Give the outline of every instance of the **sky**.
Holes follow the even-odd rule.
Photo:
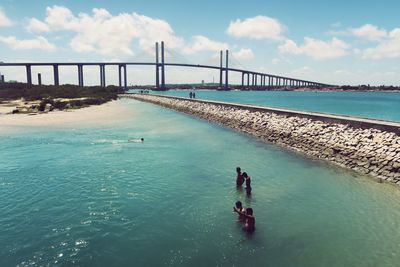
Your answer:
[[[236,0],[224,1],[165,0],[61,1],[0,0],[0,62],[67,62],[108,61],[155,61],[154,42],[165,41],[167,62],[219,65],[219,51],[228,49],[230,54],[229,66],[330,84],[347,85],[369,84],[374,85],[400,85],[400,20],[398,15],[400,1],[383,0],[379,1],[345,1],[341,0],[331,1],[304,0],[300,1]],[[209,82],[220,80],[218,71],[167,67],[166,74],[166,83]],[[155,82],[155,67],[128,67],[128,84],[151,84]],[[21,68],[0,67],[0,71],[7,80],[26,81],[25,70]],[[73,67],[61,67],[60,72],[60,83],[77,83],[77,70]],[[99,84],[99,71],[97,67],[85,67],[85,84]],[[37,73],[41,72],[44,83],[52,83],[52,69],[44,67],[34,67],[33,72],[35,82]],[[106,71],[107,84],[117,84],[117,69],[109,66]],[[232,74],[229,81],[238,84],[242,78],[237,74]]]

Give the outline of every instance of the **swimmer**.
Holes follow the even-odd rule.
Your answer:
[[[243,185],[244,181],[245,181],[241,172],[241,168],[239,167],[236,168],[237,175],[236,180],[236,184],[238,187]]]
[[[239,220],[241,221],[245,221],[245,210],[242,205],[241,201],[237,201],[235,204],[235,207],[233,207],[233,211],[239,214]]]
[[[128,142],[140,143],[144,142],[144,138],[139,138],[141,139],[128,139]]]
[[[246,172],[243,172],[243,176],[246,182],[246,189],[245,187],[247,195],[250,195],[252,190],[251,185],[251,179]]]

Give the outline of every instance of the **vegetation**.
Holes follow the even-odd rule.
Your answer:
[[[101,86],[81,87],[69,84],[57,86],[49,85],[29,85],[25,83],[14,83],[0,83],[0,103],[6,101],[17,100],[23,98],[26,102],[31,101],[40,101],[40,105],[28,107],[30,112],[35,109],[38,111],[43,111],[48,107],[61,110],[68,108],[77,108],[92,105],[99,105],[101,104],[117,98],[119,93],[125,93],[124,89],[116,86],[100,87]]]

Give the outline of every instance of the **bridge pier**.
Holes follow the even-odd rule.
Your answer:
[[[164,41],[162,41],[161,44],[161,90],[165,90],[166,89],[165,84],[165,59],[164,55],[165,57],[164,48]]]
[[[53,64],[53,70],[54,80],[54,84],[55,86],[59,86],[59,67],[58,69],[59,65],[57,64]]]
[[[226,50],[226,62],[225,77],[225,90],[228,90],[229,88],[228,73],[228,68],[229,54],[229,50]]]
[[[247,89],[249,89],[250,85],[250,73],[247,72]]]
[[[243,90],[244,86],[244,72],[241,72],[242,76],[241,74],[241,87]]]
[[[42,85],[42,82],[41,73],[38,73],[38,85]]]
[[[160,43],[156,42],[156,49],[155,47],[156,51],[156,89],[160,89],[159,72],[159,44]],[[121,81],[120,79],[120,87],[122,86]],[[120,75],[121,77],[121,74]]]
[[[83,71],[83,65],[81,64],[79,64],[77,65],[78,69],[78,84],[81,88],[82,87],[84,86]]]
[[[122,87],[122,70],[121,72],[122,65],[118,65],[118,73],[119,87]]]
[[[221,49],[220,54],[220,75],[219,88],[222,89],[223,83],[223,52]]]
[[[27,79],[27,84],[30,84],[31,86],[32,82],[31,67],[31,65],[26,65],[26,73],[27,77],[26,81]]]
[[[105,87],[106,85],[105,69],[105,64],[101,64],[99,65],[100,71],[100,85],[101,87]]]
[[[127,87],[127,65],[125,64],[123,65],[124,71],[124,88],[126,91]]]
[[[5,82],[5,76],[4,75],[0,75],[0,82],[3,83]]]

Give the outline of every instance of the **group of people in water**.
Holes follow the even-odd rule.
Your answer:
[[[255,218],[253,215],[253,209],[251,208],[244,208],[241,201],[237,201],[235,204],[235,207],[233,207],[233,211],[239,214],[239,220],[243,222],[244,222],[244,230],[251,233],[255,230]],[[237,174],[236,179],[236,185],[238,188],[243,186],[244,182],[246,186],[245,188],[247,196],[250,196],[252,191],[251,184],[251,179],[249,175],[245,172],[242,173],[240,167],[237,167],[236,170]]]
[[[241,187],[245,181],[246,188],[245,186],[245,188],[247,195],[250,195],[252,190],[251,185],[251,179],[246,172],[241,173],[241,168],[239,167],[237,167],[236,170],[237,173],[236,182],[237,187]]]
[[[190,92],[189,95],[190,100],[191,99],[195,99],[196,97],[196,96],[195,92]]]

